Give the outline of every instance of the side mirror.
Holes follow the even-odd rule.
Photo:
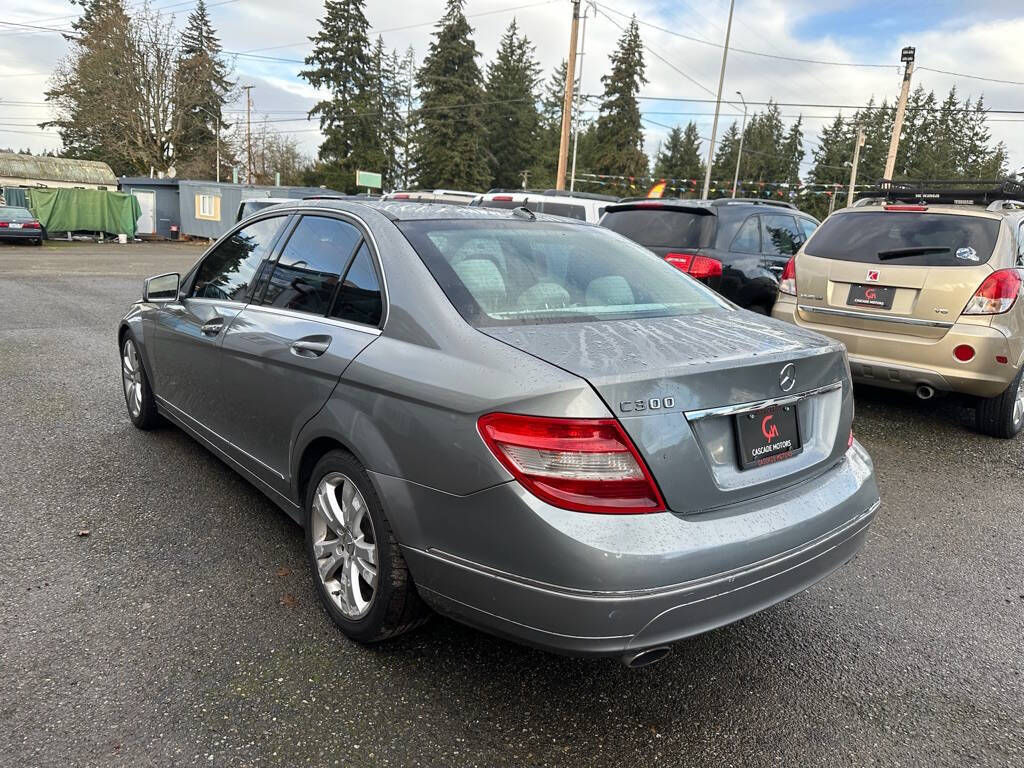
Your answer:
[[[170,302],[177,301],[179,297],[180,274],[176,273],[167,273],[146,279],[144,283],[143,302]]]

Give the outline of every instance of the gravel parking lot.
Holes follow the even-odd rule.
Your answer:
[[[1024,765],[1024,438],[1008,443],[974,434],[972,412],[951,399],[926,404],[884,391],[858,390],[856,433],[875,459],[884,504],[863,553],[823,584],[753,618],[677,645],[669,660],[637,672],[616,663],[563,658],[516,646],[442,619],[381,648],[359,648],[335,630],[315,599],[297,526],[251,486],[176,428],[137,432],[124,414],[115,337],[116,323],[150,274],[187,268],[202,251],[188,244],[111,245],[48,243],[42,248],[0,245],[0,524],[0,575],[5,587],[0,605],[0,765],[481,766],[649,765],[692,766],[829,765]]]

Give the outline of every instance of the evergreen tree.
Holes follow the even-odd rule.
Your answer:
[[[473,31],[463,12],[464,0],[448,0],[445,14],[439,22],[424,63],[417,74],[416,85],[420,94],[420,105],[415,114],[413,161],[419,186],[426,188],[447,187],[459,189],[478,190],[486,188],[490,178],[485,144],[484,115],[486,109],[482,75],[476,60],[479,55],[471,35]]]
[[[712,183],[709,197],[719,197],[727,194],[731,186],[734,175],[739,152],[740,134],[738,125],[735,121],[730,124],[721,137],[713,159],[712,168]],[[744,147],[744,166],[749,155]],[[745,176],[750,176],[743,167],[740,172]]]
[[[371,55],[370,77],[372,92],[372,108],[378,128],[378,142],[362,160],[369,168],[380,169],[384,189],[395,189],[403,171],[401,163],[405,141],[405,114],[406,88],[402,76],[402,61],[396,51],[386,52],[382,37],[378,36]]]
[[[368,35],[369,26],[364,11],[364,0],[325,0],[325,17],[321,19],[319,33],[309,38],[313,45],[313,51],[305,60],[308,68],[300,73],[313,87],[329,91],[330,97],[316,104],[308,115],[319,116],[319,123],[325,138],[318,151],[326,185],[340,191],[353,192],[357,190],[355,174],[357,170],[378,171],[383,152],[379,135],[372,72],[371,50]]]
[[[595,149],[594,172],[605,174],[646,177],[649,171],[648,159],[643,150],[643,130],[637,96],[642,85],[646,84],[643,47],[637,22],[634,17],[619,40],[617,49],[611,56],[611,71],[601,78],[604,88],[594,134]]]
[[[395,188],[408,188],[413,177],[411,129],[412,121],[412,112],[414,101],[414,90],[416,70],[414,49],[410,44],[400,62],[398,74],[396,80],[396,96],[401,105],[402,123],[402,136],[396,161],[397,178],[395,184]]]
[[[181,175],[197,178],[215,178],[217,170],[218,126],[221,131],[231,126],[222,119],[223,107],[231,99],[234,84],[230,79],[230,70],[222,55],[222,47],[213,29],[204,0],[198,0],[196,7],[189,15],[182,34],[177,79],[179,90],[178,100],[182,124],[181,135],[176,152]],[[232,165],[232,159],[227,153],[227,145],[221,142],[221,170]]]
[[[538,125],[533,153],[534,159],[529,172],[529,187],[546,188],[555,186],[556,180],[562,116],[567,75],[567,61],[563,59],[544,86],[539,104],[538,117]]]
[[[800,166],[803,161],[805,153],[803,147],[802,116],[798,116],[797,120],[793,123],[786,135],[782,145],[782,160],[784,164],[784,176],[779,178],[790,184],[798,184],[800,180]]]
[[[654,176],[658,178],[674,179],[680,182],[669,186],[680,186],[686,189],[695,189],[703,180],[705,173],[705,164],[701,156],[699,135],[696,123],[691,120],[684,129],[677,126],[671,130],[663,148],[659,152],[655,162]],[[686,184],[687,181],[696,181],[695,185]]]
[[[501,40],[495,61],[488,67],[486,87],[488,107],[484,115],[484,126],[492,176],[491,187],[512,188],[520,186],[521,173],[530,169],[533,159],[539,125],[536,90],[540,68],[536,61],[533,46],[526,37],[519,35],[514,17]]]

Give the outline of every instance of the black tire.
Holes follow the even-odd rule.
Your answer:
[[[42,246],[43,242],[43,241],[42,237],[33,241],[33,245],[37,246],[38,247]]]
[[[306,489],[304,502],[306,525],[305,537],[307,558],[320,601],[330,617],[346,636],[355,641],[366,644],[377,643],[400,635],[424,623],[432,614],[419,596],[379,498],[362,465],[348,451],[334,450],[324,455],[313,469]],[[321,575],[315,548],[314,499],[322,481],[341,475],[355,486],[365,503],[365,511],[372,524],[372,532],[377,555],[377,577],[367,612],[358,618],[347,617],[336,601]]]
[[[129,417],[135,427],[142,430],[149,430],[160,426],[162,418],[158,415],[155,399],[134,338],[130,333],[125,333],[121,338],[120,354],[122,373],[122,388]],[[134,351],[134,365],[137,372],[132,371],[133,384],[138,385],[137,395],[133,395],[130,391],[128,378],[129,370],[129,347]]]
[[[1024,411],[1016,407],[1020,391],[1024,367],[1017,374],[1003,393],[993,398],[978,398],[976,406],[976,423],[978,431],[989,436],[1005,439],[1013,439],[1024,426]]]

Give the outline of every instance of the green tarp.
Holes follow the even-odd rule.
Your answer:
[[[30,208],[48,232],[104,232],[112,235],[125,234],[132,239],[136,233],[136,223],[141,213],[140,204],[134,196],[118,192],[98,190],[54,188],[35,188],[28,191]]]

